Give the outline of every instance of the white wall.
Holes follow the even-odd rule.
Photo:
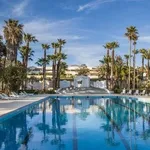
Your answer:
[[[74,87],[90,87],[90,78],[87,76],[78,76],[74,78]],[[82,83],[79,83],[80,82]]]

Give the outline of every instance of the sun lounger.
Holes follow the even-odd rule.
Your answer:
[[[139,94],[141,95],[145,95],[146,94],[146,90],[144,90]]]
[[[124,95],[126,94],[126,90],[124,88],[123,91],[122,90],[121,94]]]
[[[11,92],[10,97],[20,98],[19,97],[19,95],[17,93],[13,92]]]
[[[139,90],[136,90],[134,94],[135,95],[139,95]]]
[[[132,90],[129,90],[128,95],[132,95]]]
[[[2,94],[0,94],[0,99],[5,100],[9,100],[10,98],[9,97]]]
[[[31,96],[35,94],[32,93],[28,93],[24,91],[22,92],[26,95],[27,95]]]

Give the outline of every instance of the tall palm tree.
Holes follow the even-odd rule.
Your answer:
[[[60,69],[61,61],[62,57],[58,57],[59,59],[58,58],[57,69],[56,82],[58,89],[59,87],[60,82],[59,84],[60,81],[60,71],[61,67]],[[63,53],[62,52],[62,49],[63,45],[67,44],[66,43],[66,41],[61,39],[58,39],[59,49],[58,55],[59,54]]]
[[[107,90],[109,87],[108,83],[109,77],[109,60],[110,56],[109,58],[109,52],[111,48],[111,43],[107,43],[103,46],[107,51],[107,68],[106,81]]]
[[[126,64],[128,68],[129,60],[129,55],[124,55],[124,56],[126,60]]]
[[[135,89],[135,78],[136,68],[135,70],[136,62],[136,54],[140,53],[139,52],[138,50],[134,50],[132,51],[133,53],[133,67],[134,71],[133,80],[133,89]]]
[[[29,48],[26,46],[21,46],[23,47],[19,47],[21,48],[19,49],[22,60],[22,63],[24,67],[26,64],[26,57],[28,57],[28,60],[32,61],[33,59],[32,58],[34,55],[34,51],[30,48]]]
[[[38,41],[35,36],[31,35],[33,34],[26,33],[28,34],[24,33],[24,40],[26,44],[26,49],[25,62],[25,66],[27,69],[28,65],[28,61],[29,57],[27,56],[29,56],[30,48],[30,43],[34,42],[32,43],[38,42]]]
[[[114,64],[115,50],[117,48],[119,48],[119,43],[117,42],[111,42],[110,46],[111,45],[110,47],[112,48],[110,48],[112,51],[111,66],[111,88],[113,88],[113,82],[114,68]]]
[[[9,19],[8,21],[5,21],[5,24],[3,32],[4,32],[4,35],[6,42],[8,52],[7,50],[7,56],[10,61],[11,59],[11,64],[14,60],[16,65],[17,63],[17,57],[18,49],[21,43],[22,43],[23,37],[23,26],[21,23],[20,25],[18,20]]]
[[[145,51],[144,55],[143,53],[145,59],[147,59],[147,78],[149,81],[150,77],[150,49],[146,51]]]
[[[50,45],[46,44],[42,44],[42,47],[44,51],[44,58],[43,71],[43,89],[45,93],[46,87],[46,70],[47,58],[46,49],[47,51],[50,47]]]
[[[53,60],[52,71],[53,77],[52,75],[53,81],[53,88],[55,91],[56,85],[56,62],[57,64],[56,59],[57,49],[59,48],[59,44],[57,43],[51,43],[52,47],[53,49],[54,47],[54,55],[50,58]]]
[[[144,61],[145,59],[144,54],[146,51],[146,49],[142,48],[144,49],[140,49],[139,51],[142,55],[142,80],[144,77],[143,75],[144,71]]]
[[[138,35],[138,31],[136,27],[134,26],[129,26],[131,27],[127,27],[126,30],[125,36],[128,38],[130,45],[129,43],[130,47],[129,50],[130,48],[129,57],[129,82],[128,85],[129,83],[128,87],[130,90],[131,76],[131,57],[132,43],[133,37],[136,35]]]

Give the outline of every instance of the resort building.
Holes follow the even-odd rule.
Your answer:
[[[79,68],[80,70],[80,65],[70,65],[65,72],[65,76],[62,77],[62,79],[73,79],[78,73]],[[33,67],[29,67],[28,70],[29,70],[28,73],[28,78],[33,77],[38,78],[36,79],[41,79],[43,76],[43,69],[42,67],[38,67],[32,66]],[[90,77],[90,79],[98,79],[98,76],[97,67],[86,67],[90,70],[89,71],[88,77]],[[51,79],[52,77],[52,67],[47,67],[46,70],[46,77],[47,79]]]

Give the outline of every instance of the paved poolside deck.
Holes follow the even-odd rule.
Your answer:
[[[34,96],[22,97],[22,98],[11,100],[0,100],[0,116],[1,116],[8,113],[20,108],[30,104],[34,102],[38,101],[45,98],[49,96],[50,95],[36,95]]]
[[[47,97],[52,96],[118,96],[129,97],[138,98],[138,100],[143,102],[150,103],[150,96],[143,96],[127,95],[113,94],[107,95],[109,94],[93,94],[95,95],[88,94],[84,95],[86,94],[81,94],[77,95],[69,94],[64,95],[63,93],[63,95],[55,94],[47,95],[49,94],[45,95],[44,94],[42,95],[29,96],[24,98],[13,100],[0,100],[0,116],[1,116],[15,110],[27,105],[32,104],[30,103],[36,102]]]

